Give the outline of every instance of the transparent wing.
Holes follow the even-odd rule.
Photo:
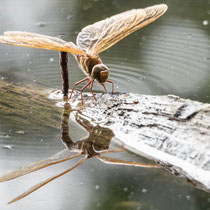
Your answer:
[[[88,160],[88,157],[87,156],[85,157],[78,162],[72,167],[65,171],[61,173],[47,179],[37,184],[30,188],[26,191],[17,197],[12,200],[7,204],[9,204],[13,203],[25,197],[35,191],[52,181],[67,173],[71,171],[80,165],[87,160]]]
[[[103,162],[107,164],[121,165],[128,166],[140,167],[147,168],[161,168],[161,166],[160,165],[150,164],[141,163],[137,162],[125,161],[121,160],[108,157],[98,156],[97,155],[97,159],[98,159]]]
[[[107,49],[115,44],[119,41],[124,38],[130,34],[143,27],[154,21],[164,14],[167,9],[167,5],[163,4],[159,4],[161,5],[156,5],[142,9],[135,9],[131,10],[118,14],[106,19],[87,26],[78,34],[77,39],[77,46],[84,50],[90,55],[97,54]]]
[[[75,54],[86,54],[84,51],[77,47],[74,43],[70,42],[67,42],[61,39],[54,37],[47,36],[34,33],[23,32],[19,31],[8,31],[3,34],[5,35],[0,36],[0,42],[2,43],[19,46],[34,48],[45,49],[50,50],[61,51],[70,53]]]
[[[36,162],[24,167],[11,172],[0,177],[0,182],[4,182],[21,176],[28,174],[46,167],[63,162],[77,157],[81,155],[82,154],[78,154],[72,155],[71,154],[70,150],[66,149],[58,153],[47,159],[37,162]]]

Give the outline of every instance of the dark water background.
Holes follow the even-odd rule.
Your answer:
[[[157,21],[124,39],[101,55],[102,60],[111,69],[110,79],[114,81],[118,91],[125,92],[157,95],[172,94],[182,97],[210,103],[210,0],[174,0],[162,1],[152,0],[148,1],[144,0],[88,0],[38,0],[34,1],[22,0],[2,0],[0,10],[0,33],[9,30],[18,30],[38,33],[53,36],[59,36],[65,40],[75,42],[78,32],[85,26],[112,15],[133,8],[139,8],[161,3],[167,3],[169,8],[166,14]],[[164,170],[131,168],[105,165],[95,160],[91,160],[82,166],[29,196],[13,205],[7,207],[6,202],[38,182],[69,167],[69,163],[62,164],[0,185],[0,209],[13,209],[18,210],[33,209],[51,209],[55,210],[78,209],[144,209],[175,210],[179,209],[188,210],[205,210],[210,209],[210,194],[198,189],[183,180],[178,179]],[[36,132],[27,132],[28,126],[24,130],[23,125],[14,124],[15,113],[6,119],[1,111],[0,122],[0,173],[3,174],[9,170],[49,157],[64,148],[60,140],[60,134],[58,129],[48,128],[44,130],[38,127]],[[0,79],[4,81],[34,84],[47,89],[61,89],[61,83],[57,52],[0,45]],[[73,58],[70,55],[70,88],[77,81],[84,77]],[[71,122],[71,137],[78,140],[87,134],[75,122]],[[144,159],[127,152],[127,153],[114,156],[128,160],[144,161]],[[96,91],[102,91],[101,86],[94,86]],[[4,105],[10,109],[10,104]],[[19,130],[25,131],[22,135]],[[21,109],[25,110],[24,104]]]

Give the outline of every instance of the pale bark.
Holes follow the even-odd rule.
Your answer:
[[[111,129],[114,133],[116,137],[124,143],[128,149],[157,161],[176,175],[184,177],[193,182],[198,186],[206,190],[210,190],[210,104],[206,104],[186,99],[171,95],[165,96],[158,96],[127,94],[96,94],[97,102],[94,102],[93,97],[89,94],[84,94],[84,101],[85,105],[82,109],[82,113],[92,120],[92,122]],[[80,99],[80,94],[76,93],[73,98],[73,106],[78,107],[77,104]]]

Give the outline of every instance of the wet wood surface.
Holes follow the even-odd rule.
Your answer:
[[[10,127],[15,126],[22,130],[28,130],[29,133],[33,131],[37,132],[42,131],[47,131],[47,129],[57,129],[59,132],[60,124],[60,117],[62,113],[62,109],[59,108],[54,105],[51,100],[48,99],[48,94],[46,89],[40,88],[36,85],[16,83],[4,81],[0,81],[0,123],[10,125]]]
[[[196,101],[185,99],[172,95],[160,96],[125,94],[96,94],[97,101],[95,102],[90,94],[84,94],[84,99],[85,105],[81,107],[83,115],[90,119],[94,123],[111,129],[117,138],[125,144],[128,149],[157,161],[166,168],[176,175],[185,178],[194,183],[201,188],[210,191],[210,104],[201,103]],[[74,108],[78,107],[78,101],[80,101],[80,94],[78,91],[71,100]]]
[[[183,177],[205,190],[210,191],[210,104],[201,103],[196,101],[181,98],[172,95],[158,96],[131,94],[124,94],[96,93],[97,101],[94,101],[90,93],[84,93],[84,106],[81,106],[80,92],[75,91],[70,103],[73,109],[78,109],[80,114],[93,124],[108,128],[112,130],[116,138],[123,142],[127,149],[156,161],[169,170],[177,176]],[[41,122],[43,130],[46,127],[53,127],[59,129],[60,125],[60,117],[63,110],[55,106],[55,102],[59,104],[63,107],[62,97],[62,91],[54,91],[48,96],[47,91],[37,87],[29,85],[24,86],[14,83],[1,82],[0,86],[1,90],[1,97],[0,110],[2,122],[6,123],[22,125],[26,130],[26,124],[29,129],[36,129]]]

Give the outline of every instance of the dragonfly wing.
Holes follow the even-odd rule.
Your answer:
[[[87,160],[88,160],[88,157],[87,156],[85,157],[78,162],[72,167],[65,171],[61,173],[47,179],[37,184],[30,188],[26,191],[17,197],[12,200],[7,204],[9,204],[13,203],[25,197],[35,191],[52,181],[67,173],[71,171],[80,165]]]
[[[128,166],[140,167],[147,168],[161,168],[161,166],[160,165],[150,164],[136,162],[126,161],[121,160],[108,157],[98,156],[97,155],[97,159],[98,159],[103,162],[107,164],[121,165]]]
[[[29,165],[16,170],[8,173],[0,177],[0,182],[4,182],[21,176],[28,174],[46,167],[63,162],[79,156],[81,155],[79,153],[74,155],[71,154],[70,150],[66,149],[58,153],[47,159],[37,162],[33,163]]]
[[[0,42],[3,43],[12,45],[28,47],[33,48],[45,49],[50,50],[61,51],[70,53],[74,54],[78,54],[82,55],[86,53],[74,44],[75,43],[65,41],[56,37],[52,37],[34,33],[23,32],[19,31],[8,31],[3,34],[5,35],[0,36]]]
[[[97,54],[109,48],[125,37],[139,29],[145,26],[154,21],[164,14],[167,9],[167,5],[163,4],[159,4],[161,5],[156,5],[142,9],[134,9],[118,14],[106,19],[87,26],[78,34],[77,39],[77,45],[86,52],[91,55],[93,54]]]

